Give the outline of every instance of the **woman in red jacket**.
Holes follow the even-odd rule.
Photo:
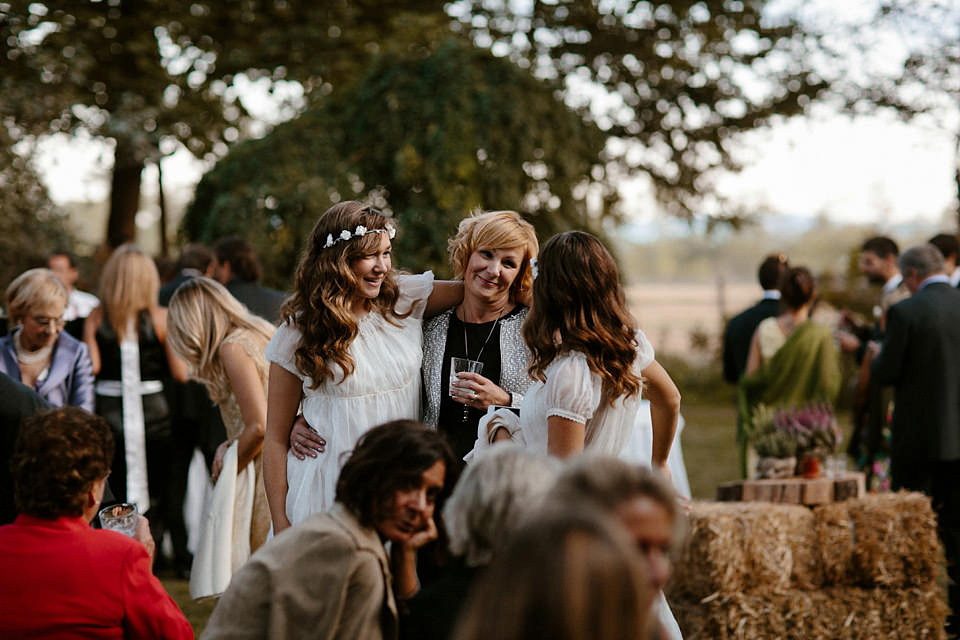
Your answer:
[[[143,543],[112,531],[91,529],[89,523],[99,508],[110,469],[114,445],[110,428],[102,418],[75,407],[42,413],[24,422],[13,458],[14,496],[20,514],[13,524],[0,527],[0,628],[4,637],[59,638],[193,638],[192,630],[184,615],[151,572],[152,559]],[[138,524],[145,534],[145,519]]]

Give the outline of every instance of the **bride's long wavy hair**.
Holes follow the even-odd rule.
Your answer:
[[[351,267],[356,261],[379,250],[383,233],[372,233],[340,241],[324,249],[329,236],[335,239],[345,230],[352,233],[359,225],[369,230],[378,229],[390,230],[392,223],[376,210],[357,201],[346,201],[333,206],[322,215],[313,228],[304,254],[296,271],[293,295],[282,305],[281,318],[301,331],[302,339],[295,353],[296,364],[300,372],[311,377],[314,388],[335,376],[337,366],[346,377],[352,374],[355,365],[347,350],[358,333],[358,322],[351,310],[361,282]],[[369,301],[372,312],[379,312],[391,323],[407,316],[396,311],[399,290],[392,269],[385,275],[378,297]]]
[[[533,284],[533,304],[523,328],[524,338],[532,353],[529,374],[534,379],[545,380],[544,370],[561,354],[572,351],[583,352],[591,370],[602,377],[604,398],[611,404],[619,397],[636,395],[642,389],[642,379],[632,371],[637,348],[636,323],[627,308],[617,269],[611,255],[596,237],[580,231],[570,231],[553,236],[543,247],[537,261],[538,273]]]

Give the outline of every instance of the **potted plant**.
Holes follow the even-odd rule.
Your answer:
[[[773,408],[760,404],[755,410],[747,432],[748,438],[760,458],[757,468],[757,476],[763,478],[788,477],[798,472],[806,477],[818,476],[820,464],[828,456],[837,451],[841,438],[841,433],[831,406],[824,403],[812,403],[801,407]],[[786,469],[791,463],[791,458],[794,465],[787,474]]]

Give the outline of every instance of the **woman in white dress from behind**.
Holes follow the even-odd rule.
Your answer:
[[[541,250],[533,290],[533,303],[523,334],[532,354],[530,373],[535,382],[529,388],[521,410],[521,427],[528,446],[563,458],[587,450],[612,455],[621,455],[631,438],[642,393],[649,399],[653,434],[651,466],[666,473],[666,463],[679,416],[680,394],[669,375],[655,360],[653,348],[628,311],[616,266],[607,249],[593,235],[573,230],[552,237]]]
[[[431,272],[415,276],[395,276],[392,266],[391,241],[396,231],[393,223],[373,208],[353,201],[336,204],[321,216],[314,228],[296,274],[294,293],[282,308],[283,321],[267,348],[266,357],[270,363],[266,431],[263,452],[264,481],[275,534],[332,505],[342,459],[369,428],[397,419],[418,419],[420,411],[421,324],[429,300],[442,308],[454,304],[462,294],[462,286],[438,287],[436,296]],[[316,457],[299,460],[288,452],[289,433],[302,400],[303,416],[325,441],[325,450]]]
[[[668,374],[654,358],[654,350],[627,309],[617,269],[611,255],[597,238],[584,232],[572,231],[554,236],[541,248],[533,288],[533,304],[524,328],[524,337],[532,353],[530,372],[534,382],[528,389],[520,413],[521,431],[528,447],[563,458],[587,451],[630,459],[635,457],[630,449],[642,394],[648,399],[652,431],[652,453],[646,462],[670,479],[667,462],[679,418],[680,393]],[[653,606],[665,637],[680,638],[680,630],[660,591]]]

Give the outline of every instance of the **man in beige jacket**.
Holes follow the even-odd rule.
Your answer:
[[[336,487],[336,502],[330,512],[316,515],[284,532],[265,545],[237,572],[212,615],[202,638],[266,638],[391,639],[397,637],[397,600],[411,597],[418,589],[415,568],[416,550],[438,534],[433,518],[435,501],[448,490],[447,471],[452,465],[452,453],[441,435],[413,421],[396,421],[374,428],[362,437],[342,469]],[[389,556],[383,543],[392,542]]]

